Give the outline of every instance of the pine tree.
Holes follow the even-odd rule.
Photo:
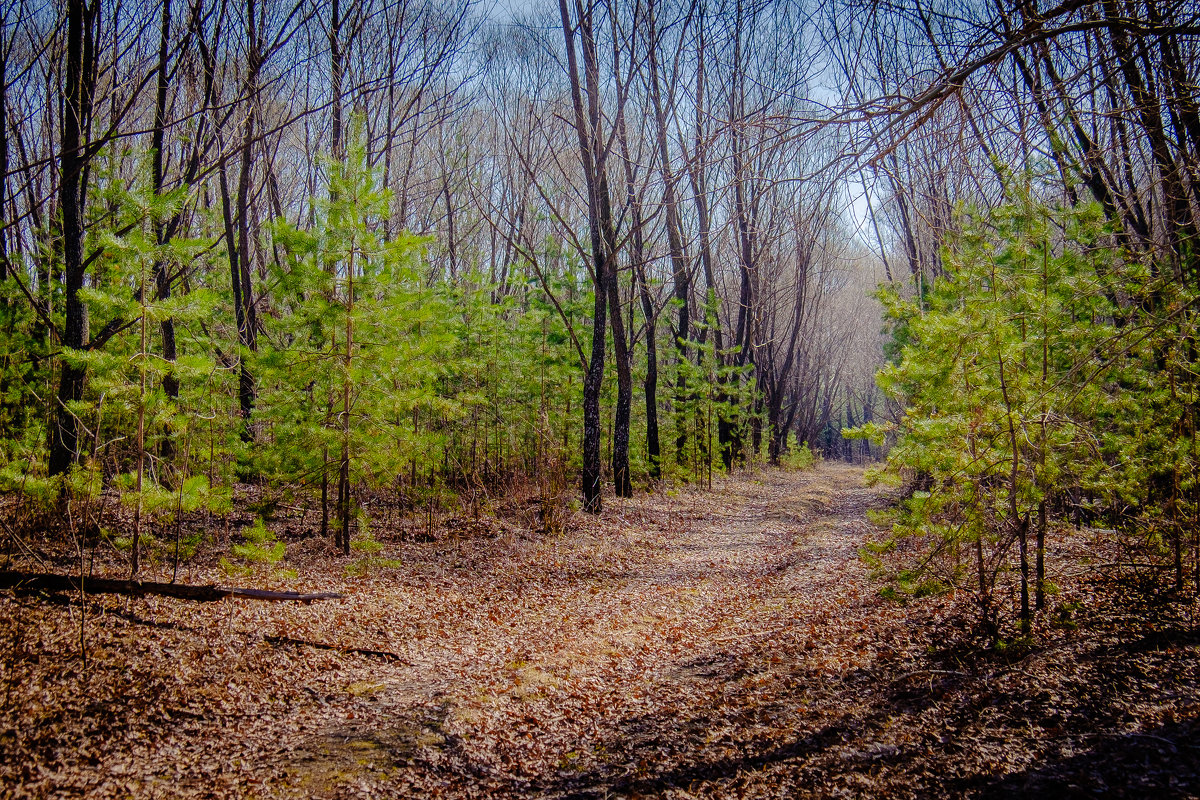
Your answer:
[[[383,234],[389,196],[380,187],[377,171],[368,166],[359,122],[353,124],[345,161],[328,161],[332,190],[327,200],[317,201],[315,229],[306,231],[280,220],[273,232],[281,256],[274,268],[278,309],[267,325],[270,344],[264,348],[258,368],[263,375],[261,411],[271,425],[273,440],[261,459],[267,473],[283,480],[321,481],[324,519],[328,520],[328,484],[336,476],[335,545],[348,555],[356,519],[355,488],[356,484],[389,485],[409,464],[415,474],[417,461],[434,455],[440,435],[422,424],[422,414],[457,414],[457,404],[440,396],[438,382],[451,368],[455,340],[445,321],[451,315],[437,292],[424,286],[418,267],[422,241],[407,235],[388,241]]]
[[[965,578],[960,549],[973,550],[974,584],[984,625],[994,627],[992,589],[998,573],[1009,569],[1010,550],[1016,546],[1021,598],[1018,616],[1023,633],[1031,623],[1029,533],[1036,531],[1036,596],[1043,597],[1045,508],[1071,486],[1097,493],[1110,493],[1111,464],[1100,441],[1117,397],[1105,386],[1112,374],[1093,366],[1115,341],[1118,310],[1109,303],[1115,260],[1098,208],[1052,208],[1036,200],[1027,187],[1010,187],[1010,202],[988,213],[963,214],[963,231],[943,252],[944,274],[920,297],[906,300],[890,289],[881,294],[896,333],[895,361],[878,374],[882,389],[906,407],[888,467],[925,480],[906,502],[895,534],[924,536],[950,566],[939,576],[917,570],[896,576],[908,589],[921,591]],[[859,429],[856,434],[881,436],[884,427],[871,424]]]

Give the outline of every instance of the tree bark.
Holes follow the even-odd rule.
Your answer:
[[[576,30],[565,0],[559,0],[560,15],[565,41],[576,132],[587,192],[590,241],[593,258],[593,287],[594,295],[592,348],[584,382],[583,415],[584,419],[582,480],[585,512],[597,513],[601,512],[601,438],[600,399],[604,368],[606,321],[610,286],[615,286],[614,256],[611,211],[605,167],[606,145],[599,131],[600,107],[598,66],[590,10],[586,12],[577,0],[575,4],[588,104],[586,115],[575,41]],[[619,317],[619,307],[613,318]]]
[[[689,360],[690,320],[690,277],[683,248],[675,186],[676,176],[672,170],[667,138],[667,120],[660,87],[657,55],[658,41],[654,37],[648,49],[649,82],[650,94],[655,116],[655,138],[658,151],[659,169],[663,182],[663,200],[668,247],[672,268],[673,295],[678,308],[674,336],[677,359],[681,367],[676,378],[675,396],[676,418],[676,463],[684,463],[687,442],[685,408],[687,404],[689,389],[682,364]],[[651,326],[648,335],[653,346],[654,330]],[[654,19],[651,12],[650,23],[653,35]],[[652,364],[657,379],[657,363]],[[658,465],[653,463],[652,469],[657,471]],[[657,424],[654,432],[657,445]],[[645,280],[643,275],[641,282],[645,288]]]
[[[257,324],[250,269],[250,231],[249,208],[255,136],[255,104],[258,94],[258,78],[264,59],[258,24],[255,0],[245,0],[248,56],[242,93],[245,104],[240,151],[236,205],[232,207],[224,158],[220,163],[219,174],[227,251],[230,264],[231,283],[234,296],[235,315],[241,347],[251,352],[257,352]],[[252,437],[249,425],[256,394],[253,376],[243,356],[239,361],[239,405],[244,425],[242,439],[249,442]]]
[[[63,312],[62,344],[64,348],[82,350],[86,344],[89,330],[88,307],[79,296],[84,280],[84,215],[83,203],[86,192],[83,175],[86,166],[85,133],[91,110],[94,50],[93,27],[99,6],[89,9],[82,0],[68,0],[66,58],[60,138],[60,177],[59,195],[63,265]],[[62,364],[48,462],[49,475],[65,475],[77,456],[79,422],[70,406],[83,398],[87,373],[83,366],[71,364],[64,358]]]
[[[158,59],[156,95],[151,147],[152,151],[152,188],[156,195],[163,195],[165,184],[164,150],[168,87],[169,42],[171,21],[171,0],[162,0],[162,11]],[[163,355],[168,367],[162,379],[163,390],[167,397],[173,400],[178,399],[180,385],[175,369],[177,354],[174,320],[168,316],[160,321]],[[156,259],[153,268],[157,300],[164,301],[171,297],[172,290],[169,264],[161,256]],[[161,455],[164,462],[172,462],[175,453],[173,437],[169,434],[163,437],[160,448]],[[155,219],[153,223],[155,242],[161,248],[170,238],[163,220]]]
[[[339,0],[331,0],[330,23],[328,38],[330,48],[331,120],[331,155],[336,161],[344,158],[343,137],[342,101],[344,62],[341,38],[341,27],[343,22]]]
[[[614,358],[617,377],[618,390],[613,432],[612,455],[612,467],[615,493],[620,497],[632,497],[632,485],[629,463],[629,446],[632,397],[632,382],[628,339],[621,313],[619,283],[615,268],[609,266],[607,280],[608,302],[614,345]]]

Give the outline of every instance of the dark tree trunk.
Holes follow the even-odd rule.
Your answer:
[[[156,195],[163,194],[165,183],[164,153],[168,80],[169,43],[171,19],[171,0],[162,0],[162,11],[157,73],[157,81],[154,118],[152,134],[152,186]],[[174,370],[177,354],[174,320],[169,317],[161,320],[160,327],[164,359],[169,366],[162,380],[163,389],[168,398],[177,399],[179,395],[179,380]],[[160,259],[155,262],[153,269],[157,300],[162,301],[171,298],[171,283],[169,265]],[[175,450],[172,436],[168,435],[162,439],[160,452],[164,461],[169,462],[173,459]],[[155,241],[160,247],[165,244],[169,237],[163,220],[155,219],[154,224]]]
[[[1035,606],[1038,611],[1042,610],[1045,605],[1045,540],[1047,529],[1047,504],[1044,498],[1039,502],[1038,513],[1038,524],[1036,533],[1035,574]]]
[[[337,511],[338,523],[335,540],[335,544],[343,554],[349,554],[352,522],[352,504],[350,482],[350,456],[348,447],[344,443],[339,464],[339,476],[337,488]]]
[[[7,64],[10,47],[9,41],[2,41],[0,45],[4,49],[0,54],[0,283],[8,279],[9,270],[8,228],[9,224],[7,182],[9,157],[8,152],[9,142],[7,132],[8,125],[7,112]],[[11,435],[10,425],[13,421],[14,412],[19,412],[20,404],[10,402],[8,370],[0,376],[0,398],[3,408],[0,412],[0,436],[7,438]],[[0,310],[7,333],[11,334],[10,304],[6,298],[0,302]],[[0,15],[0,28],[7,28],[8,5]]]
[[[601,84],[593,22],[594,7],[575,2],[577,24],[573,25],[566,0],[558,0],[565,42],[575,126],[587,192],[590,241],[593,258],[593,283],[595,294],[592,353],[584,381],[584,446],[583,483],[586,512],[600,512],[600,433],[599,397],[603,376],[605,316],[611,304],[619,387],[619,394],[613,446],[613,463],[620,495],[632,493],[628,465],[629,413],[631,398],[627,340],[621,318],[616,266],[617,243],[608,184],[606,162],[611,150],[611,139],[600,130],[604,118],[600,105],[604,88]],[[576,32],[583,61],[582,80],[575,45]],[[623,107],[623,90],[618,89],[618,114]],[[586,115],[584,107],[584,85],[587,99]]]
[[[647,371],[644,386],[644,390],[647,420],[647,449],[650,477],[656,480],[661,477],[661,446],[657,406],[658,360],[657,351],[655,314],[647,286],[643,268],[639,267],[638,281],[640,286],[643,312],[647,321]]]
[[[600,514],[602,502],[600,393],[604,368],[604,342],[607,306],[605,292],[597,289],[595,293],[593,316],[593,340],[588,368],[585,374],[583,389],[583,445],[582,487],[584,495],[584,511]]]
[[[667,120],[662,98],[657,57],[658,43],[656,35],[648,49],[650,95],[654,110],[656,142],[663,186],[663,200],[668,246],[672,268],[673,295],[678,307],[678,315],[674,335],[677,358],[681,368],[676,379],[675,396],[676,418],[676,463],[684,463],[687,442],[685,409],[688,401],[688,385],[682,364],[689,360],[690,318],[690,283],[680,230],[679,212],[675,190],[676,177],[672,169],[667,140]],[[654,346],[654,322],[647,317],[649,328],[648,334],[650,347]],[[649,290],[644,290],[643,304],[645,308]],[[657,447],[657,415],[655,414],[655,443]],[[651,365],[657,379],[657,364],[652,360]],[[657,473],[658,465],[652,463],[652,470]],[[648,392],[647,399],[648,409],[651,399]],[[649,24],[655,25],[652,15]],[[641,283],[645,287],[644,274]]]
[[[242,272],[239,266],[239,252],[231,201],[225,168],[223,162],[218,169],[219,184],[221,195],[225,238],[230,268],[231,287],[233,295],[235,317],[239,338],[239,344],[244,348],[251,350],[246,313],[246,305],[243,299]],[[244,357],[239,357],[239,406],[244,425],[242,439],[248,439],[249,435],[248,423],[252,412],[254,399],[254,383]]]
[[[330,25],[328,36],[330,49],[331,111],[331,156],[338,161],[344,157],[342,107],[342,90],[344,66],[344,55],[342,50],[341,33],[342,19],[339,0],[331,0]]]
[[[607,207],[607,189],[603,159],[605,152],[597,128],[600,120],[596,53],[590,15],[577,2],[578,30],[581,41],[588,94],[588,106],[586,118],[575,42],[576,26],[572,23],[566,0],[558,0],[566,49],[576,132],[587,191],[590,240],[593,257],[593,282],[594,300],[591,356],[586,370],[583,389],[583,446],[582,487],[584,495],[584,511],[599,514],[602,506],[600,394],[603,380],[607,306],[611,253],[603,235],[601,190]]]
[[[797,265],[797,284],[790,323],[791,328],[786,346],[784,362],[777,370],[774,366],[774,354],[770,353],[763,372],[770,432],[769,456],[772,464],[778,464],[786,441],[787,429],[790,423],[782,423],[782,412],[795,361],[800,332],[805,323],[809,266],[811,262],[811,250],[806,239],[801,238],[802,226],[798,224],[796,253]]]
[[[10,47],[8,41],[0,42],[3,50],[0,54],[0,283],[8,278],[9,270],[8,228],[9,224],[7,183],[9,156],[8,120],[7,115],[7,65]],[[7,21],[8,5],[0,15],[0,25],[7,29]],[[4,385],[0,390],[0,394],[7,395]]]
[[[250,230],[249,209],[255,135],[255,104],[258,94],[258,75],[264,63],[255,0],[246,0],[246,16],[248,56],[242,98],[246,105],[241,141],[236,206],[232,206],[224,160],[220,162],[219,176],[227,251],[230,264],[231,284],[234,297],[235,315],[241,347],[250,352],[257,352],[257,324],[253,296],[250,265]],[[255,386],[253,376],[244,358],[239,360],[239,405],[245,426],[242,433],[243,440],[248,441],[252,438],[249,423],[255,400]]]
[[[737,243],[739,279],[740,284],[734,345],[736,352],[732,359],[738,368],[754,363],[752,347],[756,334],[753,306],[755,301],[754,282],[755,260],[754,247],[755,209],[751,199],[755,191],[745,163],[743,126],[746,119],[744,104],[744,75],[742,63],[742,30],[741,7],[739,3],[734,32],[734,57],[729,109],[734,212]],[[740,454],[742,444],[736,419],[741,409],[732,413],[726,412],[719,426],[719,440],[726,469],[730,469]],[[739,387],[743,378],[739,373],[726,378],[723,401],[736,401],[738,392],[729,390],[729,386]]]
[[[661,459],[657,402],[657,384],[658,378],[656,328],[656,312],[646,279],[644,262],[645,258],[644,226],[641,204],[636,193],[636,179],[629,149],[625,115],[621,114],[618,120],[621,149],[626,179],[627,199],[633,222],[633,242],[632,269],[635,288],[639,295],[643,314],[646,321],[647,369],[644,385],[647,426],[647,450],[650,476],[653,480],[661,477]],[[632,496],[632,486],[627,496]],[[620,484],[618,480],[618,494],[620,494]]]
[[[86,165],[84,134],[90,114],[91,86],[94,74],[91,64],[94,57],[93,26],[98,7],[88,9],[82,0],[69,0],[67,8],[67,34],[65,76],[62,104],[59,201],[60,205],[63,266],[63,347],[79,350],[86,346],[89,327],[88,308],[78,295],[83,285],[85,267],[83,253],[84,230],[83,201],[86,190],[82,176]],[[64,358],[61,369],[54,425],[51,435],[48,468],[51,476],[67,473],[76,456],[78,441],[78,422],[70,405],[82,399],[86,380],[86,368],[68,363]]]
[[[621,313],[619,283],[614,264],[609,266],[607,279],[608,287],[609,309],[614,345],[614,357],[617,376],[618,391],[616,404],[612,448],[612,466],[615,491],[618,497],[632,497],[632,485],[629,464],[629,444],[632,397],[632,385],[628,339]]]

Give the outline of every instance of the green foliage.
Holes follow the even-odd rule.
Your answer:
[[[278,541],[274,533],[267,529],[261,518],[256,518],[255,523],[243,533],[243,543],[231,545],[232,554],[248,564],[263,564],[274,565],[283,559],[286,547],[284,543]]]
[[[895,511],[891,509],[884,510],[878,509],[868,509],[866,512],[866,518],[872,524],[882,529],[890,530],[897,519],[897,515]]]
[[[352,136],[345,162],[330,163],[331,196],[314,202],[314,224],[309,231],[281,220],[274,225],[273,308],[265,320],[267,335],[253,369],[260,379],[258,414],[271,434],[253,456],[255,471],[283,485],[301,482],[312,488],[335,481],[343,451],[347,456],[352,486],[399,493],[406,502],[431,510],[448,506],[461,491],[477,502],[484,486],[514,472],[545,475],[549,464],[568,469],[578,438],[578,363],[566,321],[587,315],[587,296],[568,256],[564,273],[543,277],[559,299],[558,308],[514,265],[513,292],[503,296],[477,272],[465,271],[457,282],[428,282],[422,258],[427,241],[407,235],[391,236],[387,231],[389,194],[380,187],[380,174],[368,165],[360,131]]]
[[[254,367],[260,376],[262,415],[270,422],[271,442],[257,456],[260,471],[277,478],[319,478],[347,439],[355,483],[395,475],[417,444],[405,423],[439,400],[431,390],[455,341],[442,321],[449,315],[444,302],[422,286],[416,257],[423,243],[406,235],[389,241],[382,233],[382,221],[387,211],[387,195],[378,186],[378,175],[366,165],[362,145],[355,145],[345,163],[330,163],[333,198],[316,202],[317,225],[306,231],[280,220],[272,230],[279,258],[273,265],[277,307],[267,322],[268,341]]]
[[[351,548],[353,551],[363,553],[367,555],[377,555],[383,548],[383,544],[376,540],[373,535],[368,532],[353,539],[351,543]],[[363,529],[360,522],[360,533]]]
[[[682,441],[684,445],[672,473],[677,478],[703,481],[724,470],[723,454],[719,452],[718,434],[721,423],[729,426],[736,446],[740,442],[741,450],[728,454],[733,462],[752,460],[757,454],[751,452],[753,425],[766,426],[761,414],[757,418],[754,409],[760,397],[752,365],[737,366],[737,348],[718,349],[715,344],[718,321],[718,302],[715,291],[709,290],[703,317],[694,327],[695,337],[686,343],[690,358],[676,362],[674,380],[668,379],[667,385],[682,383],[685,388],[682,398],[676,398],[673,417],[674,441]]]
[[[901,590],[938,590],[921,582],[930,579],[975,587],[985,600],[995,576],[1003,573],[1012,548],[1036,524],[1039,508],[1070,490],[1091,498],[1100,508],[1141,508],[1141,524],[1172,526],[1163,496],[1154,497],[1155,476],[1171,475],[1177,498],[1197,473],[1194,425],[1179,412],[1196,398],[1196,382],[1177,341],[1190,341],[1194,319],[1180,312],[1196,300],[1175,284],[1153,279],[1140,264],[1124,260],[1098,207],[1056,208],[1037,201],[1028,187],[1010,187],[1010,202],[988,213],[967,213],[943,255],[946,273],[918,298],[907,299],[891,288],[880,293],[894,334],[893,361],[878,374],[878,384],[906,409],[897,427],[869,424],[850,434],[880,440],[889,432],[897,435],[887,466],[893,474],[906,475],[919,488],[902,504],[893,534],[922,536],[931,548],[918,571],[893,576]],[[977,566],[970,581],[966,564]],[[1132,322],[1144,317],[1148,330]]]
[[[568,243],[549,235],[502,267],[463,247],[453,277],[444,278],[436,243],[394,230],[392,200],[366,154],[364,124],[351,124],[345,160],[320,164],[329,180],[306,215],[292,207],[251,246],[247,291],[257,315],[257,346],[243,345],[237,329],[223,208],[208,181],[158,194],[150,188],[150,154],[134,150],[134,139],[117,140],[94,155],[84,205],[88,277],[82,293],[95,346],[60,351],[49,330],[63,323],[63,294],[53,220],[31,237],[31,252],[11,255],[19,265],[0,286],[0,490],[17,492],[46,512],[62,501],[83,502],[95,525],[119,502],[149,531],[199,512],[228,516],[234,507],[231,487],[238,479],[265,485],[267,495],[310,507],[322,488],[332,502],[344,450],[355,517],[358,497],[386,495],[404,509],[433,512],[462,505],[485,506],[502,490],[526,480],[535,483],[549,528],[558,525],[580,461],[581,354],[590,350],[592,295],[588,264]],[[738,352],[716,348],[719,299],[710,291],[683,364],[675,364],[669,325],[658,325],[660,407],[674,405],[675,437],[663,415],[662,467],[692,481],[723,470],[717,430],[724,423],[736,441],[732,461],[753,460],[752,433],[762,422],[752,366],[736,367]],[[85,395],[68,407],[81,428],[77,466],[64,478],[47,479],[46,452],[57,371],[65,363],[87,371]],[[644,404],[633,403],[630,457],[635,478],[649,473]],[[238,406],[239,376],[253,381],[254,407],[247,421]],[[602,391],[603,413],[610,420],[615,400],[615,371],[608,369]],[[798,469],[811,462],[812,452],[796,447],[789,463]],[[633,378],[640,384],[647,372],[646,359],[634,355]],[[165,358],[171,321],[178,357]],[[687,385],[677,403],[670,388],[678,377]],[[167,275],[171,296],[160,296],[159,275]],[[684,440],[683,456],[676,459],[675,439]],[[633,289],[623,274],[622,295]],[[181,537],[180,554],[192,549]]]
[[[247,564],[241,564],[232,562],[223,557],[219,559],[219,565],[223,571],[227,576],[232,578],[239,577],[246,577],[254,574],[254,567]]]
[[[83,350],[52,348],[46,322],[25,299],[16,281],[34,271],[56,270],[54,248],[13,256],[25,269],[12,271],[0,288],[0,490],[16,492],[44,512],[64,502],[77,504],[68,518],[77,524],[87,518],[99,525],[100,498],[112,489],[148,528],[203,507],[228,507],[228,490],[209,490],[210,479],[224,478],[221,466],[199,474],[197,452],[190,447],[200,427],[216,428],[221,369],[214,363],[211,329],[197,337],[214,318],[220,295],[203,286],[199,273],[190,293],[178,289],[172,297],[159,297],[155,273],[183,274],[205,260],[206,242],[162,235],[166,221],[181,212],[190,199],[183,188],[157,195],[148,186],[148,159],[141,163],[130,151],[109,145],[96,156],[87,207],[89,278],[79,297],[88,307],[91,335],[101,343]],[[66,476],[46,478],[47,413],[28,413],[54,395],[57,365],[66,363],[87,370],[87,389],[82,399],[67,406],[80,425],[79,459]],[[36,291],[54,326],[63,326],[60,282],[42,280]],[[162,327],[168,319],[174,323],[179,356],[174,363],[163,358]],[[183,388],[178,398],[169,397],[163,385],[170,378]],[[223,446],[209,449],[213,465],[222,464]],[[132,546],[132,535],[114,537]]]
[[[404,563],[398,559],[391,559],[367,554],[346,565],[344,569],[347,576],[354,577],[361,577],[385,569],[399,569]]]
[[[789,432],[785,450],[780,459],[780,466],[785,469],[797,471],[811,468],[817,463],[817,458],[810,448],[808,443],[798,444],[795,432]]]
[[[364,523],[360,521],[360,535],[351,541],[351,550],[362,555],[346,566],[345,571],[348,576],[361,576],[370,574],[381,569],[396,569],[403,565],[399,559],[392,559],[379,556],[385,546],[373,537]]]

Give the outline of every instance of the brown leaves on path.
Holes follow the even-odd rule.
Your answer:
[[[346,599],[301,608],[227,601],[211,608],[169,599],[102,600],[88,607],[86,664],[79,659],[80,608],[27,599],[0,598],[3,710],[0,720],[0,784],[6,797],[272,797],[975,796],[1157,793],[1182,797],[1196,791],[1197,637],[1169,624],[1137,648],[1101,620],[1087,631],[1048,630],[1029,654],[1014,662],[971,646],[952,598],[928,599],[902,606],[881,600],[856,551],[873,532],[864,510],[888,501],[850,466],[827,464],[807,473],[764,472],[730,477],[713,488],[610,501],[601,519],[579,518],[568,534],[547,537],[512,528],[493,538],[456,538],[434,543],[387,541],[380,567],[348,579],[338,558],[317,548],[302,568],[304,590],[344,592]]]

